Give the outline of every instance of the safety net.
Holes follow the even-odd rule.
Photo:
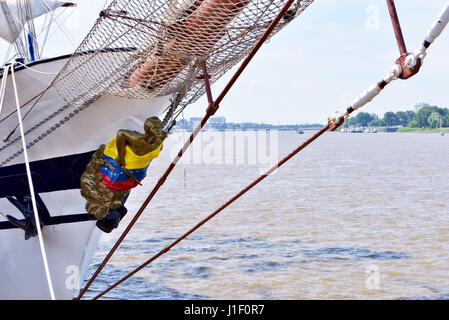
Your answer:
[[[114,0],[100,15],[92,29],[52,83],[62,97],[71,105],[86,105],[105,93],[132,99],[143,99],[181,93],[183,103],[195,102],[204,92],[204,83],[201,77],[201,65],[206,62],[211,84],[248,54],[250,50],[285,4],[285,0]],[[307,8],[314,0],[298,0],[293,3],[271,35],[279,31]]]

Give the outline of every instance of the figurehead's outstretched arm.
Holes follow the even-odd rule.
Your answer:
[[[118,155],[116,159],[117,165],[124,167],[125,163],[126,147],[128,144],[135,154],[144,155],[153,151],[159,147],[167,136],[167,133],[163,129],[162,122],[156,117],[152,117],[146,120],[144,127],[145,135],[134,131],[126,130],[120,130],[117,132],[116,141]]]
[[[126,149],[127,144],[132,143],[132,132],[131,132],[127,130],[120,130],[117,132],[116,141],[118,155],[116,159],[115,160],[118,166],[122,167],[125,165],[125,161]]]

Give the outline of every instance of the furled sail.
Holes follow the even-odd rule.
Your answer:
[[[201,64],[206,62],[211,84],[246,56],[274,18],[281,10],[288,0],[113,0],[107,9],[103,10],[93,28],[54,81],[53,85],[67,102],[74,105],[85,105],[105,93],[132,99],[150,98],[178,93],[185,93],[183,103],[192,102],[199,98],[204,92],[204,83],[201,79]],[[274,34],[284,27],[307,8],[314,0],[296,0],[291,6],[272,34]]]
[[[25,24],[26,23],[42,15],[50,12],[60,7],[66,7],[75,6],[75,4],[71,2],[48,0],[0,0],[0,37],[9,42],[10,43],[14,43],[19,36]]]

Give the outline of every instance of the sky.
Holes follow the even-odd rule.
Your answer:
[[[336,111],[344,111],[361,92],[384,77],[394,63],[399,54],[385,0],[316,0],[313,4],[262,47],[260,51],[222,102],[216,116],[224,116],[228,122],[251,122],[281,124],[324,123],[329,116]],[[412,110],[415,104],[423,102],[449,108],[449,26],[431,47],[420,73],[407,81],[396,80],[369,104],[360,110],[381,116],[388,111]],[[67,9],[59,14],[58,20],[66,26],[63,33],[54,25],[43,56],[50,57],[73,52],[92,26],[105,4],[105,0],[77,0],[77,9]],[[429,28],[448,0],[395,0],[408,50],[413,52],[420,46]],[[207,106],[206,98],[202,97],[184,112],[185,117],[202,116]],[[212,86],[213,95],[217,96],[232,75],[234,68]],[[8,49],[5,43],[0,43],[0,53]]]

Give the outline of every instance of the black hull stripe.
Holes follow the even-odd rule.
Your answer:
[[[49,221],[45,224],[46,226],[63,224],[74,223],[89,221],[91,221],[95,220],[95,216],[85,213],[83,214],[77,214],[62,216],[51,217]],[[4,222],[0,222],[0,230],[14,229],[18,229],[19,228],[11,223],[12,222],[6,221],[2,221]]]
[[[34,187],[36,193],[52,192],[57,191],[75,189],[80,189],[80,178],[92,156],[95,151],[91,151],[85,153],[36,161],[30,163],[30,169],[32,173]],[[25,165],[24,163],[14,165],[0,168],[0,199],[9,196],[13,196],[29,194],[29,189]]]
[[[39,194],[66,190],[80,189],[80,179],[95,150],[89,152],[31,162],[30,165],[34,187],[39,208],[39,215],[42,222],[46,225],[54,225],[66,223],[71,223],[95,220],[93,216],[86,213],[51,217],[46,207]],[[29,189],[25,165],[24,163],[0,168],[0,198],[4,198],[8,196],[13,196],[18,197],[29,196]],[[4,221],[0,223],[0,229],[7,229],[18,228],[8,221]],[[8,212],[1,212],[4,214],[9,214],[16,217],[20,215],[19,211],[14,211],[15,215]]]

